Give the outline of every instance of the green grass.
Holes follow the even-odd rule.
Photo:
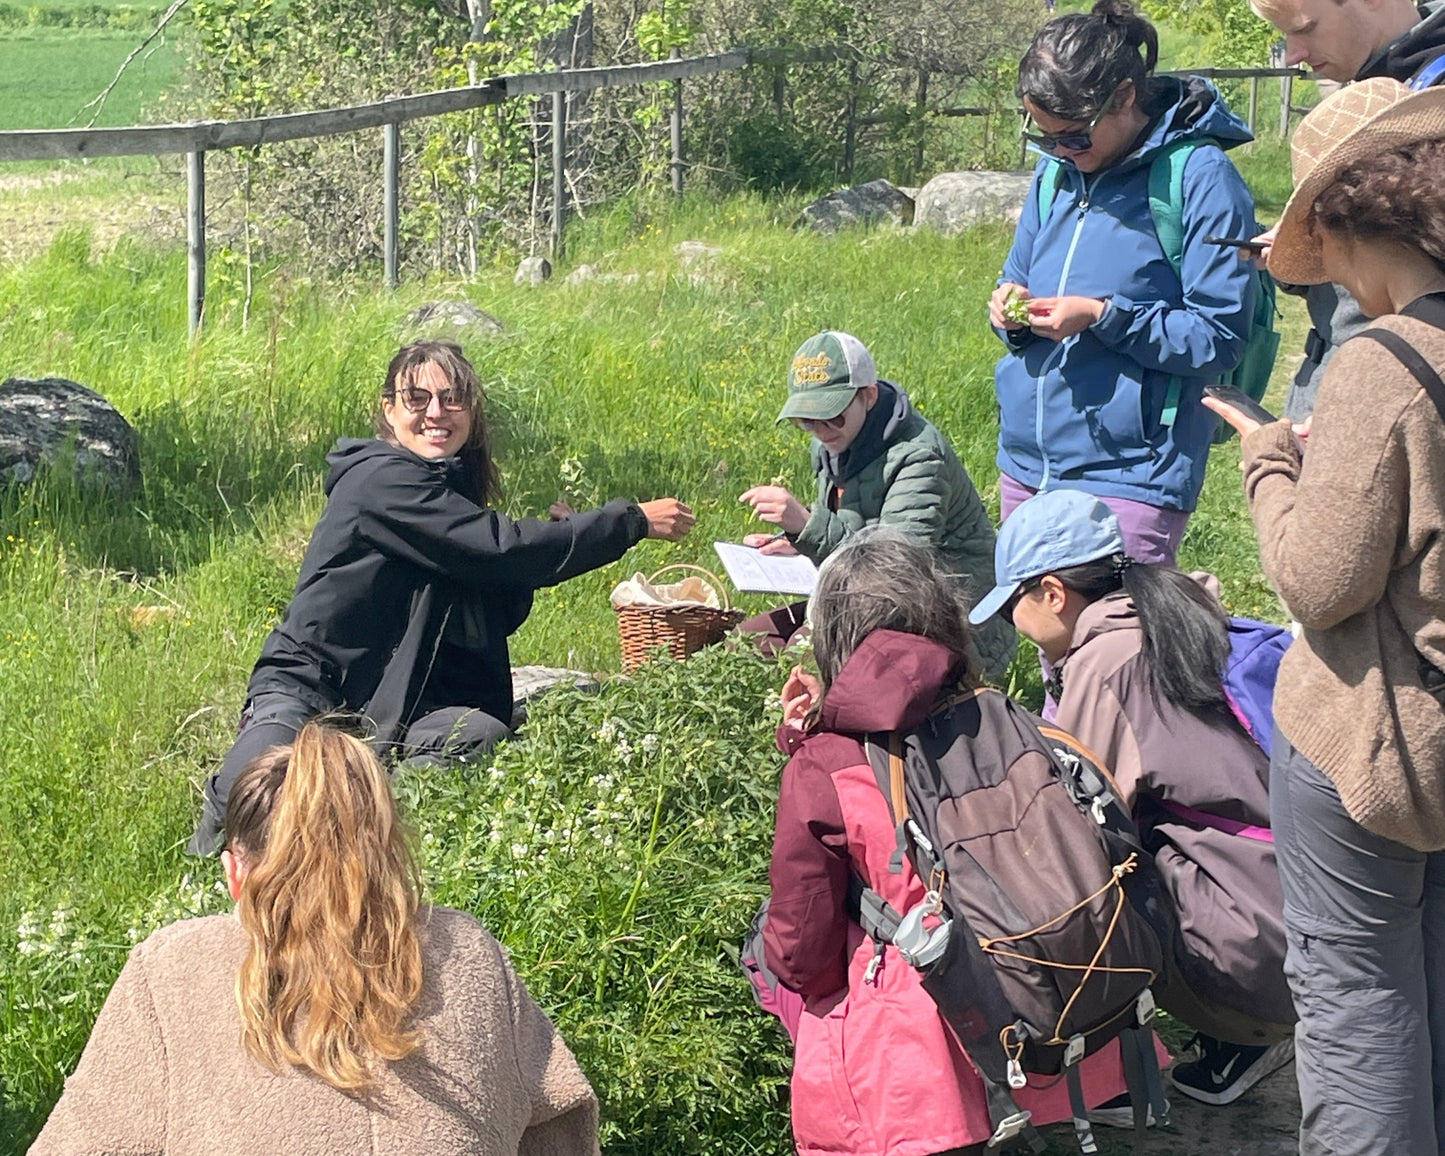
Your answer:
[[[147,30],[74,29],[41,27],[25,30],[7,30],[0,38],[0,130],[84,127],[95,110],[90,108],[81,116],[81,109],[110,83],[121,63],[144,38]],[[134,61],[103,107],[96,122],[101,127],[143,123],[145,111],[178,76],[180,62],[173,41],[160,40]]]
[[[773,426],[788,356],[801,340],[824,325],[853,331],[870,344],[883,374],[900,383],[949,436],[996,510],[994,363],[999,349],[984,320],[987,297],[1009,239],[1001,227],[950,240],[929,232],[861,231],[830,239],[788,231],[795,205],[697,199],[669,214],[630,203],[582,223],[572,237],[574,254],[624,278],[520,288],[502,271],[468,285],[409,286],[390,296],[363,285],[317,287],[276,270],[263,276],[250,328],[241,329],[236,284],[217,276],[205,338],[185,343],[183,256],[124,243],[96,258],[84,234],[64,234],[40,260],[0,268],[0,301],[12,302],[0,331],[0,364],[11,374],[70,376],[105,393],[139,429],[146,480],[143,495],[97,502],[54,481],[0,497],[0,1052],[4,1107],[0,1153],[18,1152],[60,1087],[129,942],[128,933],[219,902],[179,854],[195,811],[195,785],[226,750],[251,662],[286,603],[309,529],[320,508],[321,459],[338,434],[361,434],[403,315],[424,300],[462,294],[504,320],[506,334],[468,347],[488,384],[511,513],[537,513],[560,496],[584,506],[614,496],[682,495],[698,510],[698,530],[680,548],[646,542],[620,563],[539,595],[533,616],[515,638],[514,660],[617,670],[616,626],[605,595],[622,575],[685,560],[716,567],[710,543],[757,527],[736,497],[747,485],[776,478],[808,494],[806,445],[794,429]],[[1216,570],[1236,611],[1267,616],[1279,613],[1260,571],[1231,443],[1217,452],[1180,561]],[[767,796],[777,771],[762,705],[728,736],[697,720],[709,694],[670,674],[665,700],[692,703],[675,716],[641,690],[620,692],[649,733],[685,732],[698,750],[729,742]],[[687,851],[698,867],[727,877],[727,902],[708,917],[739,931],[762,885],[767,849],[755,830],[724,864],[710,841]],[[67,904],[84,937],[78,963],[17,953],[26,912],[43,928]],[[489,785],[460,784],[439,803],[423,790],[416,800],[423,829],[445,829],[444,815],[485,811]],[[436,882],[445,898],[472,876],[471,839],[438,834]],[[551,731],[538,719],[535,739],[498,758],[503,775],[545,776]],[[567,1004],[565,978],[541,966],[547,952],[520,948],[519,962],[557,1007]],[[613,1013],[642,964],[623,960],[588,1015]],[[520,935],[526,912],[499,896],[473,903],[503,932]],[[673,245],[700,238],[723,249],[709,265],[682,270]],[[731,992],[728,1014],[749,1015],[746,996],[722,968],[705,990]],[[725,683],[765,689],[776,672],[715,671]],[[556,720],[561,729],[599,725],[585,701]],[[713,1096],[741,1095],[711,1055]],[[646,1107],[629,1102],[611,1128],[638,1127]],[[720,931],[699,950],[718,968]],[[602,1054],[618,1043],[587,1031],[578,1029]],[[141,624],[132,612],[151,605],[168,611]],[[677,1055],[676,1080],[703,1079]],[[646,1136],[672,1135],[665,1112]],[[583,740],[567,757],[584,761],[595,745]]]

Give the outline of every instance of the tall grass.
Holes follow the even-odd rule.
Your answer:
[[[1009,241],[1006,228],[983,229],[958,239],[887,229],[828,238],[790,231],[792,204],[695,199],[667,210],[632,201],[578,224],[572,251],[602,274],[585,283],[518,287],[500,270],[465,286],[436,283],[384,294],[362,284],[318,286],[275,269],[262,277],[247,328],[226,285],[216,286],[203,338],[185,342],[183,255],[124,244],[96,258],[84,234],[65,234],[40,260],[0,267],[0,373],[73,377],[108,396],[140,431],[145,487],[136,497],[97,499],[54,479],[0,497],[0,1155],[23,1151],[75,1059],[132,938],[168,918],[220,906],[207,870],[180,855],[196,809],[195,787],[224,754],[261,639],[283,611],[320,498],[325,453],[338,435],[365,435],[386,360],[404,335],[403,317],[426,299],[466,297],[504,322],[501,336],[465,342],[489,389],[510,513],[539,513],[560,496],[579,504],[677,493],[698,510],[698,529],[681,547],[645,542],[620,563],[542,594],[514,643],[514,659],[615,672],[619,657],[607,590],[625,574],[683,560],[715,566],[710,544],[758,528],[737,496],[751,484],[777,479],[811,499],[805,441],[789,426],[774,426],[789,355],[819,327],[845,328],[869,343],[879,365],[951,439],[996,510],[994,338],[985,323],[986,301]],[[579,1039],[593,1075],[607,1086],[610,1151],[785,1151],[787,1134],[775,1092],[783,1062],[751,1015],[722,949],[765,886],[766,806],[780,760],[769,752],[762,692],[778,674],[743,656],[718,655],[703,665],[662,669],[594,700],[568,699],[534,719],[534,738],[499,755],[496,778],[425,781],[409,786],[441,898],[480,910],[513,946],[527,978]],[[1258,566],[1231,446],[1217,452],[1182,562],[1215,569],[1238,610],[1277,613]],[[592,777],[632,774],[616,748],[589,738],[614,716],[622,730],[654,735],[648,775],[628,783],[644,812],[610,817],[623,877],[592,880],[596,852],[572,840],[546,845],[546,831],[578,826],[597,805]],[[698,239],[719,250],[687,264],[674,246]],[[494,834],[491,811],[533,835]],[[500,842],[550,849],[498,858]],[[690,1036],[681,1023],[714,1025]]]

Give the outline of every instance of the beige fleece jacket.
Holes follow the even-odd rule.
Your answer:
[[[1333,781],[1350,816],[1370,831],[1425,852],[1445,848],[1445,704],[1423,689],[1417,655],[1445,670],[1445,422],[1424,390],[1393,354],[1373,340],[1356,338],[1340,347],[1323,376],[1306,453],[1302,453],[1286,421],[1256,429],[1243,443],[1245,486],[1258,531],[1264,570],[1303,631],[1282,662],[1274,704],[1275,721],[1290,742]],[[1374,322],[1409,340],[1438,372],[1445,373],[1445,332],[1413,319],[1393,315]]]
[[[371,1100],[353,1098],[299,1069],[272,1074],[243,1049],[233,985],[248,942],[234,915],[188,920],[164,928],[135,948],[102,1009],[78,1067],[33,1148],[30,1156],[158,1156],[388,1154],[502,1156],[583,1156],[598,1153],[598,1105],[589,1084],[552,1024],[528,994],[496,942],[470,915],[434,907],[424,931],[424,985],[416,1018],[424,1045],[408,1059],[386,1065]]]

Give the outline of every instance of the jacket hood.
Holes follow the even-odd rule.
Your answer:
[[[379,438],[356,439],[342,437],[326,458],[329,468],[323,491],[329,496],[342,477],[360,464],[378,459],[399,457],[413,462],[423,468],[437,472],[443,480],[454,484],[459,481],[457,472],[465,469],[459,458],[449,458],[430,461]]]
[[[922,723],[936,703],[942,691],[955,683],[964,663],[944,645],[918,636],[889,630],[878,630],[868,636],[846,663],[824,697],[821,720],[825,730],[848,734],[863,734],[909,729]]]
[[[1064,660],[1065,665],[1070,656],[1096,638],[1102,635],[1125,629],[1139,629],[1140,625],[1138,615],[1131,598],[1121,590],[1100,598],[1085,607],[1076,621],[1068,652]]]
[[[1151,110],[1154,114],[1146,137],[1125,160],[1146,163],[1158,149],[1177,141],[1212,139],[1225,151],[1254,139],[1244,121],[1230,110],[1215,86],[1203,78],[1190,76],[1184,78],[1168,77],[1156,78],[1152,90]]]
[[[1434,0],[1434,2],[1420,5],[1422,21],[1367,60],[1356,76],[1356,81],[1378,76],[1390,77],[1406,83],[1427,64],[1445,52],[1445,0]]]

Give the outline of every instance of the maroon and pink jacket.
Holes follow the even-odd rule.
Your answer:
[[[958,662],[945,647],[916,636],[881,630],[868,637],[845,666],[825,697],[819,730],[807,737],[784,727],[778,743],[791,758],[783,773],[770,875],[772,898],[764,938],[767,961],[786,986],[804,996],[805,1008],[798,1027],[792,1089],[793,1130],[799,1153],[831,1156],[924,1156],[986,1141],[992,1133],[982,1084],[912,968],[889,946],[872,981],[863,978],[875,948],[846,911],[850,874],[855,874],[903,913],[922,902],[925,888],[907,861],[899,875],[888,871],[896,840],[891,815],[861,743],[861,735],[911,728],[924,721],[944,690],[957,684]],[[1117,1043],[1112,1043],[1081,1065],[1086,1101],[1093,1106],[1125,1091]],[[1063,1079],[1031,1077],[1031,1086],[1016,1095],[1039,1125],[1071,1116]]]

